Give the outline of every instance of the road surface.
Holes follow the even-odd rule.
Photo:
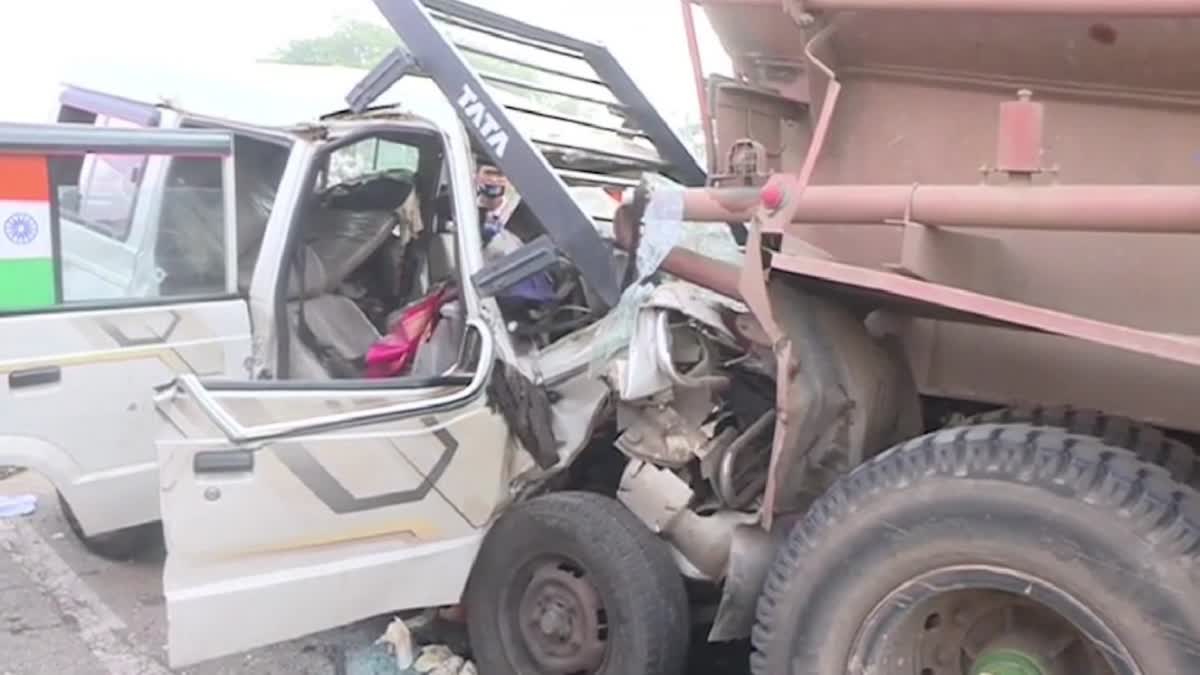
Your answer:
[[[391,617],[380,617],[331,631],[177,671],[167,669],[165,649],[166,623],[160,576],[165,553],[159,543],[138,559],[115,563],[92,555],[75,539],[59,511],[52,488],[35,474],[21,473],[7,477],[0,473],[0,495],[37,494],[38,510],[31,516],[0,520],[0,675],[263,675],[375,675],[356,660],[383,632]],[[705,666],[688,675],[744,675],[744,669],[719,665],[708,653],[694,659]]]

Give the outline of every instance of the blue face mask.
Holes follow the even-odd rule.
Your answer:
[[[478,194],[486,198],[495,199],[502,197],[505,193],[505,185],[481,185],[478,189]]]

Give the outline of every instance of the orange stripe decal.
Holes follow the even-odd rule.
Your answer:
[[[49,175],[47,161],[44,156],[26,155],[0,155],[0,200],[39,201],[49,201]]]

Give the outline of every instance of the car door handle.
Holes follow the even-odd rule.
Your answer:
[[[244,473],[252,472],[254,467],[254,453],[250,451],[240,450],[236,451],[208,451],[198,452],[193,458],[193,469],[195,474],[221,474]]]
[[[9,388],[14,389],[33,387],[57,383],[61,381],[61,369],[56,366],[43,367],[16,371],[9,374],[8,380]]]

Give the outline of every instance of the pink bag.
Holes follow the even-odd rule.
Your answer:
[[[389,333],[371,346],[366,355],[364,377],[369,378],[385,378],[403,376],[410,369],[421,345],[430,338],[440,318],[440,309],[446,299],[446,289],[441,289],[418,302],[404,311],[400,319],[393,324]]]

